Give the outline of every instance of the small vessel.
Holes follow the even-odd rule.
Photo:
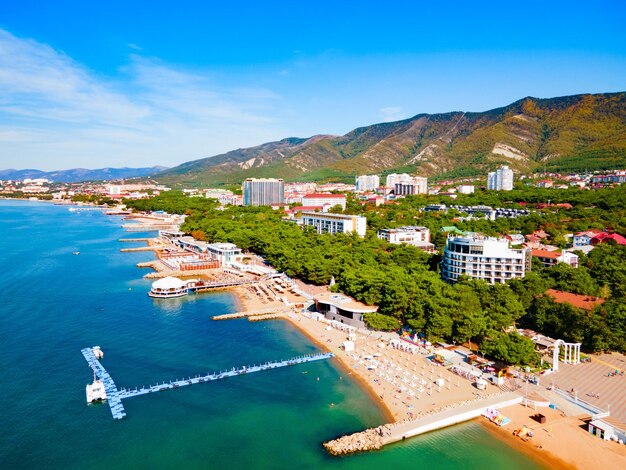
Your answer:
[[[92,351],[95,357],[99,360],[103,358],[104,356],[104,354],[100,347],[101,346],[94,346],[92,349]]]
[[[75,251],[71,253],[74,255],[79,255],[80,253],[80,251]]]
[[[86,384],[86,399],[87,403],[106,401],[107,397],[104,385],[101,381],[97,379],[95,371],[94,372],[94,380],[92,384]]]

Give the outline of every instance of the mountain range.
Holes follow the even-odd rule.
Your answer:
[[[483,112],[452,112],[440,114],[420,114],[405,120],[381,123],[358,128],[342,136],[318,135],[307,138],[289,138],[186,163],[161,172],[155,178],[160,182],[171,185],[239,184],[246,177],[281,177],[287,180],[349,179],[359,174],[386,173],[402,171],[432,177],[447,177],[480,175],[501,164],[507,164],[517,171],[580,171],[626,167],[626,91],[617,93],[587,94],[545,99],[527,97],[503,107]]]
[[[14,170],[15,169],[0,170],[0,180],[22,180],[28,178],[34,179],[43,178],[56,182],[69,183],[91,181],[113,180],[149,176],[160,172],[167,169],[167,167],[157,166],[146,168],[115,168],[89,169],[78,168],[65,170],[53,171],[48,172],[34,169]]]

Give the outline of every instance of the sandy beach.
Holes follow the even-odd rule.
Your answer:
[[[539,408],[535,410],[518,404],[500,411],[513,421],[504,427],[499,427],[486,420],[478,420],[488,432],[520,451],[551,468],[610,469],[622,469],[626,467],[626,446],[618,444],[614,442],[604,441],[586,432],[584,416],[565,416],[559,411],[548,408]],[[513,435],[513,431],[524,425],[533,430],[534,438],[525,441]],[[531,417],[537,413],[542,413],[546,418],[546,424],[540,424]]]
[[[243,312],[278,312],[280,318],[288,321],[321,348],[334,353],[346,376],[356,380],[382,411],[388,424],[411,420],[472,400],[501,393],[501,389],[490,384],[482,391],[477,389],[472,382],[430,362],[426,354],[412,353],[391,347],[390,340],[398,337],[394,334],[359,330],[351,337],[355,346],[354,351],[346,351],[341,347],[351,333],[341,329],[302,313],[296,306],[307,302],[307,298],[283,288],[280,294],[288,303],[277,300],[271,293],[274,288],[264,282],[257,287],[245,286],[228,289],[235,294],[237,310]],[[501,429],[482,417],[477,420],[490,434],[549,468],[592,468],[614,469],[626,467],[626,447],[612,442],[606,442],[588,434],[580,417],[562,416],[561,412],[546,408],[538,410],[547,417],[547,424],[540,425],[530,417],[538,411],[520,405],[504,409],[502,413],[513,421]],[[513,430],[521,428],[524,424],[535,432],[533,439],[526,441],[512,434]],[[324,287],[311,286],[298,282],[298,288],[311,294],[327,291]],[[215,275],[208,274],[207,279]]]
[[[404,352],[387,346],[388,335],[377,332],[358,331],[355,343],[355,352],[346,352],[340,347],[347,338],[347,333],[334,328],[329,329],[326,323],[317,321],[299,313],[294,313],[282,316],[320,347],[334,353],[347,375],[357,380],[382,410],[390,423],[415,418],[460,402],[500,392],[499,388],[491,385],[484,391],[477,390],[471,382],[452,373],[443,367],[433,366],[423,355]],[[563,416],[561,412],[547,408],[532,409],[517,405],[501,411],[513,421],[501,429],[482,417],[476,420],[494,437],[504,442],[548,468],[622,469],[626,467],[626,446],[604,441],[587,433],[581,417]],[[239,289],[238,296],[242,307],[251,310],[266,308],[273,305],[284,308],[281,302],[263,303]],[[409,377],[407,383],[415,382],[422,383],[423,393],[412,396],[402,389],[404,377]],[[533,439],[525,441],[511,433],[525,425],[535,432]],[[374,355],[385,370],[367,368],[368,360],[363,359]],[[548,422],[542,426],[530,417],[539,412],[546,416]],[[442,388],[435,385],[436,379],[444,379]]]

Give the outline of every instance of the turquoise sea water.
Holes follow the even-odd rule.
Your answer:
[[[442,469],[537,468],[536,464],[492,438],[473,422],[433,433],[388,448],[380,452],[337,458],[328,457],[321,448],[322,441],[384,422],[381,413],[333,361],[325,361],[233,378],[125,400],[127,420],[113,421],[107,405],[85,404],[85,385],[93,377],[79,349],[99,344],[105,352],[103,363],[119,387],[132,387],[231,367],[314,352],[318,348],[286,322],[210,321],[212,315],[234,311],[233,298],[225,292],[167,300],[153,300],[146,296],[150,283],[134,264],[153,258],[150,252],[120,253],[118,249],[136,245],[119,243],[117,239],[143,236],[122,231],[120,217],[109,217],[97,212],[69,212],[67,207],[27,201],[0,201],[0,284],[4,286],[0,312],[0,369],[2,373],[0,425],[0,468],[180,468],[412,468],[430,466]]]

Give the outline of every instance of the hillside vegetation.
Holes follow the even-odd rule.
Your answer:
[[[356,129],[343,136],[318,135],[307,139],[290,138],[187,163],[160,173],[158,180],[170,185],[237,184],[247,177],[280,177],[290,180],[348,179],[357,174],[378,173],[383,174],[395,171],[410,171],[426,176],[449,174],[482,174],[500,164],[507,164],[519,171],[530,172],[535,170],[570,171],[622,168],[626,165],[626,92],[606,94],[582,95],[545,99],[528,97],[504,107],[478,113],[456,112],[441,114],[420,114],[406,120],[372,125]]]

